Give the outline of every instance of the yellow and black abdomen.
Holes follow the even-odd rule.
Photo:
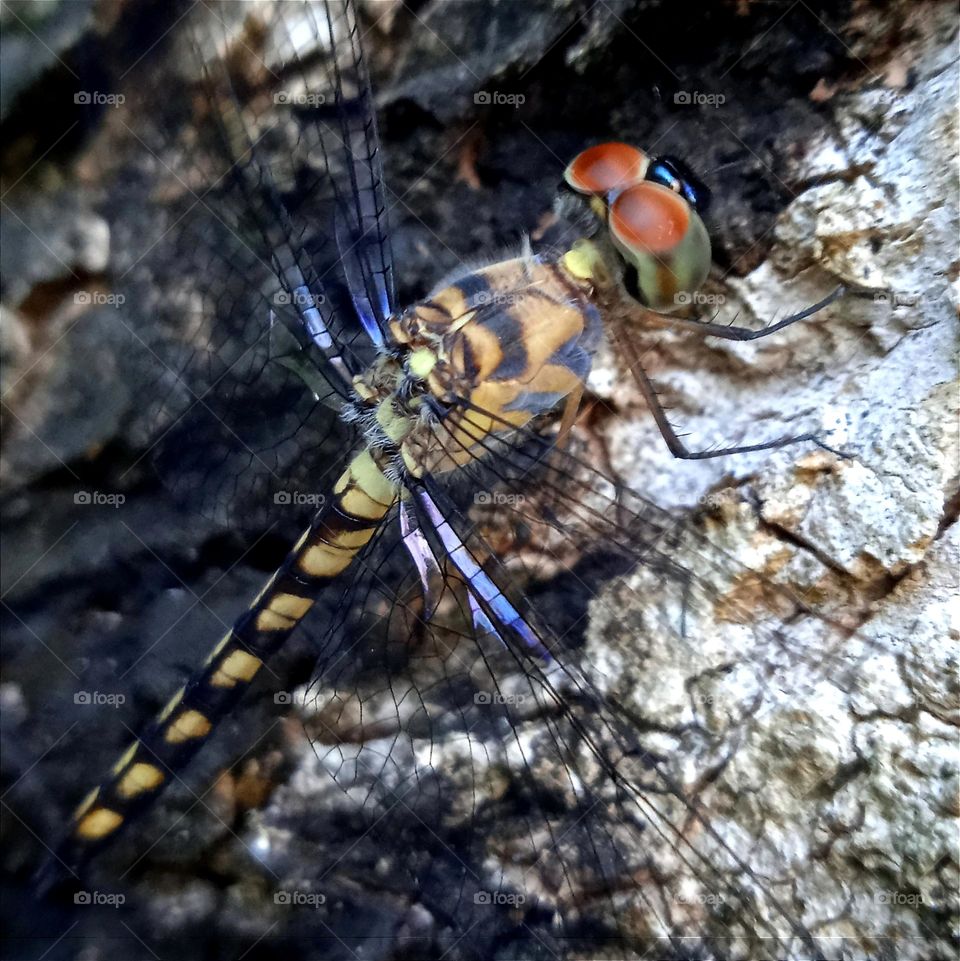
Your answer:
[[[269,657],[276,652],[310,610],[320,589],[344,571],[375,533],[396,498],[396,486],[384,476],[372,455],[365,450],[354,458],[335,485],[334,490],[275,575],[211,653],[203,667],[172,698],[146,731],[130,745],[113,767],[107,780],[91,792],[74,814],[68,836],[57,855],[63,867],[75,868],[115,835],[120,828],[145,809],[203,745],[218,721],[232,709]]]

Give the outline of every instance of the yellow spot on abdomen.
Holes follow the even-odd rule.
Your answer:
[[[308,574],[318,577],[332,577],[346,568],[361,548],[367,544],[377,529],[377,524],[354,530],[339,531],[334,534],[318,535],[317,541],[306,550],[298,561],[299,566]]]
[[[343,550],[349,550],[356,551],[368,543],[376,529],[376,525],[353,530],[346,530],[337,532],[335,536],[329,537],[326,543]]]
[[[167,743],[178,744],[193,739],[203,737],[211,730],[211,723],[201,712],[192,709],[188,709],[179,714],[167,729],[164,739]]]
[[[239,681],[250,682],[262,665],[262,660],[242,650],[234,650],[223,659],[216,672],[210,680],[211,686],[230,688],[235,687]]]
[[[410,419],[398,413],[391,399],[387,398],[378,405],[376,411],[376,420],[388,438],[396,443],[403,439],[410,431]]]
[[[314,603],[312,599],[300,597],[289,593],[279,592],[271,597],[266,608],[258,613],[255,627],[262,631],[271,631],[289,629],[301,619],[310,609]]]
[[[341,548],[324,543],[320,543],[310,547],[299,559],[298,566],[306,573],[314,577],[320,577],[331,578],[343,571],[350,564],[357,552],[358,548]]]
[[[384,505],[372,497],[358,485],[347,490],[340,495],[340,502],[344,510],[349,514],[354,517],[366,520],[380,520],[385,514],[390,505]]]
[[[429,300],[438,307],[446,311],[451,319],[455,319],[463,315],[467,310],[467,302],[462,290],[455,285],[451,285],[432,295]]]
[[[381,520],[396,498],[397,485],[386,478],[369,451],[365,450],[358,454],[338,480],[334,488],[334,493],[339,495],[343,508],[353,516],[371,520]]]
[[[81,839],[89,841],[99,840],[115,831],[123,823],[123,816],[119,813],[110,809],[101,807],[93,810],[82,818],[76,826],[74,834]]]
[[[163,772],[154,765],[142,762],[131,765],[129,770],[117,784],[116,791],[119,796],[129,799],[135,797],[143,792],[152,790],[162,783],[164,779]]]
[[[417,457],[409,448],[405,443],[401,448],[401,453],[405,466],[412,476],[417,477],[421,477],[424,471],[424,466],[419,461]]]

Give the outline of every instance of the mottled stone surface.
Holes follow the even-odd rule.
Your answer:
[[[956,187],[951,162],[957,143],[954,52],[942,43],[952,30],[947,12],[920,5],[908,13],[910,42],[873,67],[880,78],[909,63],[910,89],[871,86],[833,92],[834,122],[792,166],[791,177],[809,185],[780,213],[768,258],[746,276],[712,288],[731,299],[719,307],[719,318],[770,318],[823,295],[835,278],[873,294],[851,296],[774,340],[742,345],[672,336],[656,343],[665,367],[658,377],[691,444],[701,446],[809,429],[822,432],[846,457],[793,449],[695,465],[672,463],[658,445],[654,427],[619,418],[614,426],[613,460],[635,488],[710,508],[709,536],[751,569],[770,561],[775,580],[822,609],[854,616],[859,630],[853,638],[831,641],[830,629],[805,616],[791,622],[789,647],[798,660],[764,686],[762,711],[756,710],[757,671],[771,653],[739,626],[708,620],[691,624],[691,643],[680,650],[672,640],[638,651],[634,618],[642,619],[658,581],[639,575],[618,584],[593,607],[592,648],[644,716],[676,729],[663,743],[683,779],[724,755],[723,773],[706,797],[717,833],[765,877],[778,878],[783,898],[800,897],[805,921],[823,936],[842,939],[852,956],[867,956],[892,943],[901,957],[924,957],[949,949],[932,946],[955,907],[957,814],[956,570],[957,394]],[[720,739],[684,743],[685,724],[703,724]],[[607,377],[605,397],[620,398],[621,381]]]

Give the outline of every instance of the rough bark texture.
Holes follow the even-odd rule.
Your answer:
[[[720,839],[744,854],[811,929],[849,957],[944,957],[956,922],[958,450],[957,413],[957,14],[953,3],[730,4],[684,11],[671,3],[467,3],[367,4],[372,15],[395,12],[367,37],[380,104],[387,177],[398,196],[393,225],[402,301],[408,302],[459,263],[513,247],[542,224],[565,161],[585,143],[614,137],[687,158],[715,191],[709,219],[715,263],[700,310],[755,325],[821,299],[840,281],[853,291],[835,306],[769,340],[738,344],[666,330],[642,332],[649,368],[689,446],[697,449],[821,430],[843,457],[799,447],[695,463],[673,460],[613,351],[603,352],[591,376],[593,440],[624,483],[707,528],[718,547],[717,609],[687,624],[687,645],[659,643],[651,604],[665,584],[647,569],[611,581],[592,606],[585,653],[613,695],[649,724],[680,781],[710,772],[701,800]],[[150,858],[131,874],[142,895],[123,915],[127,930],[88,911],[34,904],[26,880],[86,785],[171,691],[279,559],[281,541],[232,538],[166,496],[144,464],[136,426],[141,387],[130,370],[116,311],[140,324],[136,306],[106,302],[125,251],[100,212],[111,196],[89,161],[91,143],[110,144],[112,113],[70,114],[77,78],[102,75],[124,8],[77,2],[5,7],[2,36],[5,206],[2,225],[4,448],[3,657],[4,957],[84,957],[240,957],[268,934],[279,915],[260,881],[232,853],[225,821],[287,863],[309,857],[350,818],[295,720],[278,721],[272,697],[253,699],[213,742],[190,776],[213,813],[173,795],[153,821],[152,838],[186,817],[153,855],[177,872],[150,876]],[[748,605],[772,642],[781,623],[761,591],[722,574],[729,555],[858,630],[849,647],[795,660],[760,651],[767,699],[756,713],[757,637],[722,607]],[[402,940],[437,927],[425,908],[378,888],[364,916],[341,919],[337,934],[366,957],[400,957]],[[309,918],[287,931],[286,957],[352,956],[342,945],[317,947]],[[294,642],[276,670],[291,691],[309,675],[310,646]],[[482,945],[510,957],[554,956],[516,934]],[[78,690],[121,692],[125,702],[76,714]],[[661,872],[684,872],[648,832],[642,840]],[[625,920],[640,947],[659,934],[642,913]],[[479,90],[524,94],[521,106],[475,103]],[[703,568],[702,543],[679,542],[677,564]],[[84,490],[123,493],[122,511],[76,496]],[[795,639],[815,630],[795,608],[788,628]],[[704,908],[712,892],[691,886],[683,903]],[[845,691],[830,680],[853,667],[858,681]],[[147,843],[127,840],[127,864]],[[458,745],[444,744],[445,758],[456,768]],[[498,867],[511,869],[508,839]],[[468,788],[496,796],[494,782]],[[713,922],[690,913],[700,932]]]

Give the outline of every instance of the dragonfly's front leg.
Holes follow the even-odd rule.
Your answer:
[[[679,459],[699,460],[737,454],[769,450],[804,442],[812,443],[823,450],[842,457],[843,453],[824,443],[817,434],[811,432],[794,435],[785,435],[776,439],[755,444],[737,445],[709,450],[693,451],[687,448],[670,423],[656,390],[645,369],[636,346],[625,333],[621,322],[613,322],[611,327],[617,342],[624,349],[632,373],[653,415],[658,428],[670,452]],[[750,336],[731,336],[727,339],[740,340],[755,339],[802,319],[841,296],[842,288],[838,288],[830,297],[816,305],[773,326],[756,331],[688,321],[683,323],[693,324],[698,328],[716,328],[722,331],[742,331]]]
[[[845,292],[845,288],[841,285],[825,298],[811,306],[776,323],[767,325],[758,329],[678,318],[667,318],[671,326],[680,326],[708,335],[734,341],[752,341],[771,335],[813,315],[841,298]]]

